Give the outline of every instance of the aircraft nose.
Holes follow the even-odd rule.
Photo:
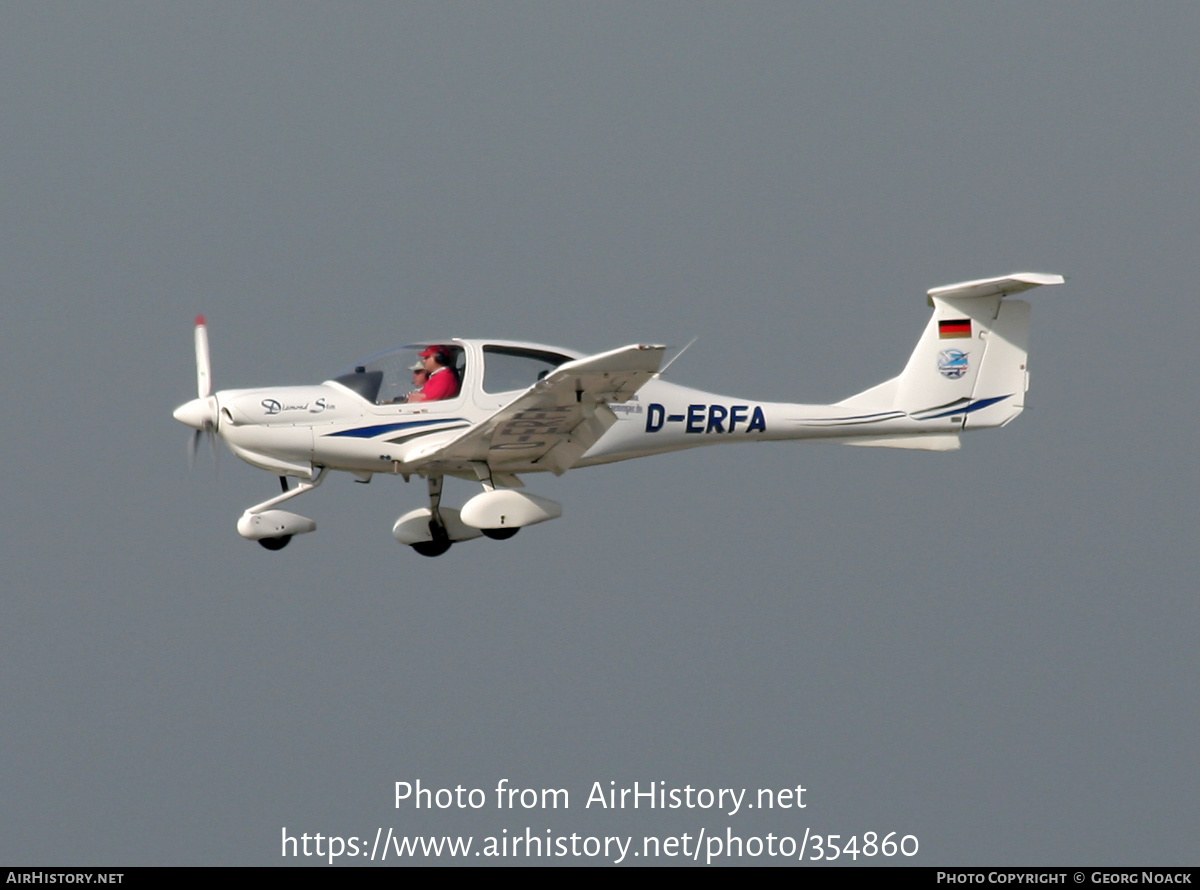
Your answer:
[[[215,400],[211,397],[194,399],[176,408],[173,414],[174,418],[190,427],[199,430],[211,429],[216,426],[216,409]]]

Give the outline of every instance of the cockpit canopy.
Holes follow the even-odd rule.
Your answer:
[[[415,389],[413,378],[414,367],[421,364],[419,354],[427,344],[420,344],[386,350],[366,358],[349,371],[337,376],[335,380],[375,404],[390,404],[404,401],[405,397]],[[465,351],[460,345],[446,344],[444,348],[451,360],[450,367],[454,369],[462,381],[465,368]]]
[[[419,353],[430,345],[440,346],[449,354],[452,368],[461,382],[463,395],[473,386],[490,395],[522,391],[565,362],[572,361],[576,357],[533,345],[498,343],[475,345],[483,360],[483,374],[479,375],[478,358],[470,357],[468,348],[462,343],[421,343],[376,353],[335,378],[337,382],[350,389],[368,401],[380,405],[403,402],[408,394],[414,391],[413,368],[420,363]]]

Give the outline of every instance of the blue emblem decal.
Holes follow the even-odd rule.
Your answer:
[[[965,375],[969,369],[968,353],[955,349],[949,349],[939,352],[937,364],[939,372],[944,376],[950,379],[958,379]]]

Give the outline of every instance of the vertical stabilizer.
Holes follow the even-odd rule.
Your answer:
[[[843,401],[841,405],[903,411],[915,420],[930,421],[930,432],[1003,426],[1022,412],[1028,382],[1027,359],[1030,308],[1027,302],[1005,298],[1035,287],[1063,283],[1063,276],[1034,273],[1017,273],[1009,276],[961,283],[927,291],[933,314],[900,376]]]

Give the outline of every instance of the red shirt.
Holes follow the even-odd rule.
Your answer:
[[[424,401],[432,401],[449,399],[459,395],[460,385],[455,372],[446,367],[440,367],[431,375],[421,391],[424,396]]]

